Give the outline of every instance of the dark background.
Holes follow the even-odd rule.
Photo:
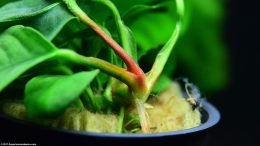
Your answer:
[[[260,146],[260,109],[259,111],[260,103],[260,85],[259,81],[260,53],[260,39],[259,32],[260,23],[258,22],[260,13],[260,8],[257,2],[238,0],[229,0],[227,3],[227,12],[228,12],[226,20],[224,37],[228,46],[229,50],[231,65],[231,83],[228,89],[215,95],[209,99],[211,102],[217,106],[221,113],[222,118],[220,122],[210,133],[210,142],[209,146]]]

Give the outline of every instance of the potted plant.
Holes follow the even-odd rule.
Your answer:
[[[165,64],[171,60],[172,51],[177,41],[186,32],[185,21],[185,4],[183,0],[150,1],[146,0],[128,2],[134,4],[124,5],[122,1],[112,0],[36,0],[10,1],[6,0],[0,3],[0,30],[2,30],[0,38],[0,81],[2,129],[16,128],[16,132],[12,134],[6,134],[5,138],[15,137],[36,140],[51,140],[54,136],[57,142],[74,141],[86,143],[121,142],[165,142],[175,138],[175,143],[186,144],[189,139],[195,139],[202,135],[198,132],[194,136],[187,134],[206,129],[217,123],[219,119],[219,115],[216,109],[208,102],[200,101],[200,94],[196,86],[185,80],[183,89],[175,82],[171,81],[169,71],[172,67],[171,63]],[[162,28],[162,34],[142,31],[142,24],[148,22],[141,19],[142,15],[151,19],[164,18],[171,19],[172,28],[165,33],[169,33],[169,39],[162,45],[165,36]],[[34,135],[25,135],[23,131],[28,131]],[[185,134],[190,138],[186,140],[181,136]],[[155,37],[148,40],[143,37]],[[192,145],[197,145],[195,140]]]

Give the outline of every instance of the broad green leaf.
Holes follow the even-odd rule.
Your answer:
[[[122,14],[123,14],[127,11],[132,7],[136,5],[142,5],[151,3],[155,1],[156,0],[130,0],[126,2],[127,1],[119,0],[111,0],[116,6],[120,12]]]
[[[14,26],[8,29],[0,35],[0,78],[1,76],[0,85],[0,92],[9,84],[19,76],[29,69],[36,65],[49,59],[56,55],[56,47],[51,44],[38,32],[31,28],[18,25],[19,26]]]
[[[71,21],[76,19],[76,17],[70,13],[69,12],[63,5],[63,4],[60,3],[60,4],[53,8],[47,12],[31,19],[30,20],[28,23],[28,25],[38,30],[45,36],[50,40],[53,40],[54,38],[65,26],[67,24]]]
[[[36,77],[29,81],[26,86],[25,93],[25,104],[27,112],[30,116],[43,117],[54,117],[58,115],[63,112],[65,108],[66,108],[74,101],[75,101],[86,88],[86,86],[90,84],[93,79],[95,78],[99,71],[95,69],[94,71],[84,72],[77,73],[72,75],[45,75]]]
[[[151,49],[155,49],[159,47],[165,43],[169,38],[170,37],[175,25],[174,16],[172,5],[168,5],[168,3],[163,3],[159,5],[149,5],[139,6],[139,8],[136,7],[132,9],[133,13],[132,11],[127,12],[132,14],[126,14],[125,20],[127,20],[128,24],[134,35],[135,36],[138,47],[138,58],[139,58],[144,55]],[[171,6],[171,8],[167,8]],[[135,16],[130,16],[133,15]]]
[[[48,11],[53,8],[59,4],[58,2],[53,2],[49,0],[18,0],[20,1],[16,1],[10,2],[6,4],[0,8],[0,23],[3,22],[7,22],[20,20],[38,15]]]

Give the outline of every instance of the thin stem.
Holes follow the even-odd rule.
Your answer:
[[[160,75],[165,66],[166,62],[167,62],[174,45],[175,45],[176,42],[180,33],[180,26],[179,22],[176,26],[175,30],[170,39],[160,51],[157,55],[152,67],[152,68],[149,73],[147,78],[148,82],[149,89],[150,88],[152,88],[155,83]]]
[[[122,133],[123,132],[123,128],[124,116],[125,111],[124,107],[121,107],[120,109],[119,118],[118,131],[118,133]]]
[[[81,99],[79,98],[77,98],[74,102],[75,105],[81,109],[84,109],[84,105]]]
[[[57,53],[57,57],[59,57],[71,62],[85,66],[88,66],[93,67],[99,69],[105,73],[106,73],[111,76],[114,77],[128,85],[129,87],[133,87],[137,84],[135,83],[136,79],[136,75],[124,69],[114,65],[110,63],[100,59],[92,57],[89,57],[83,56],[74,52],[75,51],[68,50],[62,49],[64,50],[59,50]]]
[[[98,24],[97,24],[91,19],[89,17],[85,12],[81,10],[81,8],[77,5],[76,0],[64,0],[68,7],[74,15],[78,16],[82,22],[86,23],[88,25],[104,40],[123,60],[127,66],[128,70],[138,75],[144,74],[137,64],[130,58],[128,54],[126,54],[119,44],[113,40],[110,36],[105,33]]]
[[[143,98],[146,97],[143,95],[147,95],[147,90],[143,90],[138,86],[136,86],[136,84],[137,76],[130,72],[126,70],[100,59],[91,57],[86,57],[78,54],[70,50],[59,50],[56,57],[78,64],[85,66],[89,66],[97,68],[106,73],[116,78],[125,83],[130,87],[131,87],[133,91],[139,91],[137,92],[132,92],[136,105],[138,113],[140,118],[142,130],[146,133],[149,132],[149,125],[147,121],[146,115],[145,113],[144,102]]]
[[[184,13],[184,4],[183,0],[176,0],[177,18],[178,16],[175,29],[172,34],[170,38],[157,55],[153,65],[147,77],[148,86],[149,90],[151,90],[155,84],[155,83],[160,75],[165,66],[166,63],[172,51],[175,44],[176,44],[178,37],[179,39],[181,28],[181,24]]]
[[[132,47],[131,42],[129,42],[129,31],[122,20],[120,14],[118,10],[114,4],[114,3],[110,1],[112,0],[95,0],[95,1],[107,6],[112,11],[118,31],[121,42],[124,49],[128,55],[134,59],[135,57],[136,59],[136,57],[132,51],[132,49],[135,49],[130,47]]]
[[[117,78],[128,85],[132,91],[133,95],[134,93],[137,98],[146,98],[147,88],[146,76],[140,67],[130,58],[128,54],[124,52],[124,51],[118,43],[114,41],[111,37],[104,32],[98,24],[97,24],[91,19],[88,16],[85,12],[81,10],[81,8],[77,5],[76,0],[63,0],[74,15],[78,16],[80,19],[82,21],[88,25],[106,42],[125,63],[127,67],[128,72],[120,68],[98,59],[89,57],[89,58],[84,60],[83,62],[87,64],[91,64],[93,66],[98,68],[102,68],[105,72]],[[97,64],[92,64],[95,63]],[[131,72],[132,74],[129,73]]]
[[[150,130],[149,125],[150,125],[148,121],[148,119],[144,105],[143,101],[142,101],[137,98],[135,100],[135,104],[137,111],[138,115],[139,115],[141,127],[143,132],[146,133],[150,133]]]
[[[92,107],[93,108],[96,110],[95,107],[96,109],[96,104],[94,100],[94,94],[91,88],[89,87],[88,86],[85,90],[85,96],[86,100],[90,102],[90,104]]]
[[[72,75],[73,73],[73,72],[70,68],[66,66],[60,65],[61,66],[57,66],[56,65],[55,70],[60,71],[65,74],[68,75]]]

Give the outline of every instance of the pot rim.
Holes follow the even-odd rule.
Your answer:
[[[14,120],[14,122],[19,123],[23,125],[35,126],[35,128],[44,128],[47,130],[59,132],[67,134],[71,134],[81,136],[97,137],[104,138],[150,138],[157,137],[176,136],[185,135],[200,132],[202,131],[210,128],[217,124],[220,120],[220,114],[217,108],[206,100],[201,100],[202,110],[206,115],[206,119],[205,122],[198,126],[193,128],[175,131],[169,132],[152,133],[148,134],[134,133],[107,133],[85,132],[62,129],[48,127],[44,127],[37,125],[30,125],[24,121],[19,120],[1,115],[0,114],[0,119],[4,118],[5,119]]]

